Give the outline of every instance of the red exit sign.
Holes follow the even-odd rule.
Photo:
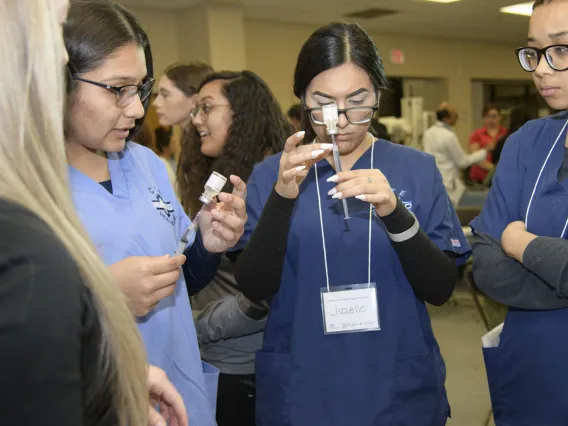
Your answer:
[[[399,65],[404,64],[405,60],[404,51],[399,49],[392,49],[390,52],[390,59],[391,63]]]

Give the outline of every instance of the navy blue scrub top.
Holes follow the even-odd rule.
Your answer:
[[[496,424],[500,426],[548,425],[557,426],[568,424],[568,370],[565,365],[568,354],[568,309],[533,311],[513,308],[509,308],[498,347],[484,349],[485,360]],[[568,114],[564,112],[553,116],[528,122],[519,130],[509,137],[504,147],[491,189],[481,214],[471,224],[474,233],[484,233],[499,241],[507,225],[515,221],[526,221],[528,231],[538,236],[561,237],[568,215],[568,179],[558,180],[564,157],[566,131],[563,127],[568,119]],[[527,218],[527,210],[532,196],[531,206]],[[550,153],[549,161],[543,166]]]
[[[326,283],[315,174],[312,168],[303,184],[293,212],[280,288],[273,298],[262,350],[257,353],[256,365],[257,385],[257,421],[259,426],[339,426],[354,425],[359,426],[392,425],[435,426],[445,424],[449,410],[444,386],[445,366],[432,330],[425,304],[416,298],[380,219],[372,217],[372,258],[371,281],[376,283],[381,331],[324,336],[320,290]],[[375,142],[374,165],[387,177],[395,193],[416,216],[422,228],[440,249],[456,253],[460,264],[469,257],[470,249],[449,199],[432,156],[413,149],[381,140]],[[348,200],[350,220],[344,221],[341,203],[326,194],[335,185],[325,181],[336,173],[326,159],[317,163],[331,286],[367,283],[369,204],[354,198]],[[248,220],[244,235],[237,248],[244,247],[255,227],[277,179],[280,153],[256,166],[248,182],[247,201]],[[352,169],[370,169],[371,152],[370,148],[356,163]]]

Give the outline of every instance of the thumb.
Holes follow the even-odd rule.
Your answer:
[[[167,426],[167,424],[163,417],[151,406],[150,406],[149,410],[148,425],[151,426]]]

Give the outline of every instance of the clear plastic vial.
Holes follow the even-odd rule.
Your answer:
[[[224,176],[214,171],[210,176],[205,185],[204,191],[199,199],[203,204],[208,204],[220,193],[224,186],[227,180]]]

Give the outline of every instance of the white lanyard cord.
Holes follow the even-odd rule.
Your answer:
[[[564,132],[568,124],[568,119],[562,128],[555,141],[546,158],[540,171],[534,187],[528,204],[526,213],[525,218],[525,226],[528,231],[528,221],[530,209],[539,183],[542,175],[552,153],[557,144]],[[567,219],[560,238],[563,238],[568,227],[568,217]]]
[[[330,287],[328,265],[327,254],[323,221],[322,207],[317,166],[317,162],[314,166],[318,203],[320,223],[321,228],[322,240],[326,278],[326,283],[328,292],[330,291]],[[369,204],[369,217],[368,240],[368,286],[370,289],[371,279],[371,252],[372,208],[372,204]],[[373,169],[374,161],[374,148],[375,142],[373,137],[373,141],[371,149],[371,169]]]

